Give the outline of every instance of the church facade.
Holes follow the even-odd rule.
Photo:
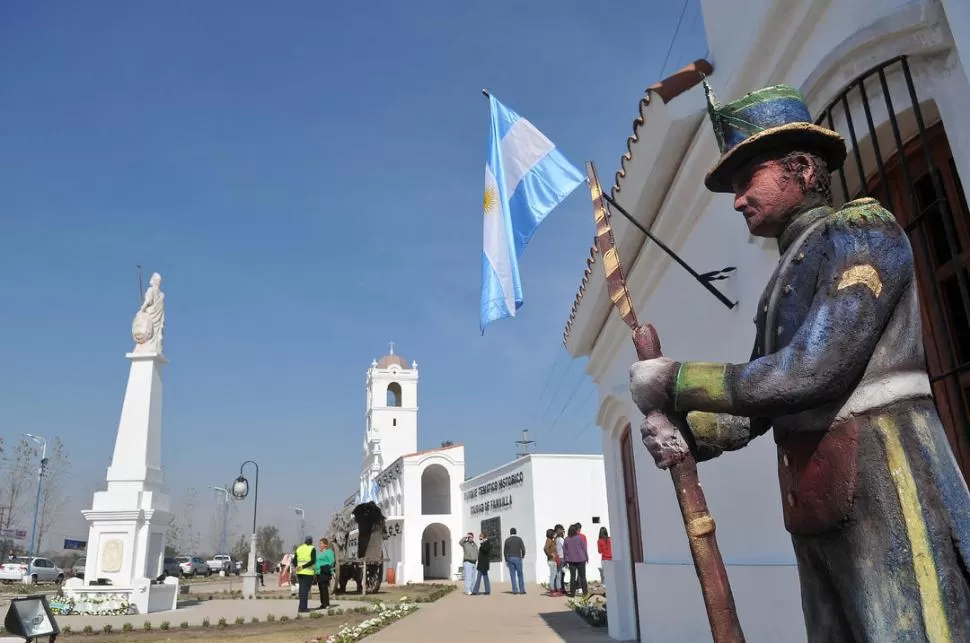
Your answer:
[[[435,449],[418,451],[418,392],[419,374],[416,362],[408,363],[403,357],[394,353],[392,344],[388,355],[372,362],[365,378],[366,400],[365,431],[359,490],[347,500],[347,504],[372,500],[379,506],[386,517],[384,551],[388,559],[385,564],[385,581],[399,583],[450,579],[461,562],[460,551],[454,551],[461,536],[462,501],[460,485],[464,479],[464,447],[459,444],[447,444]]]

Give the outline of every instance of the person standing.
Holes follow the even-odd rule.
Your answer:
[[[601,558],[601,561],[607,561],[612,560],[612,544],[606,527],[600,527],[597,544],[597,548]],[[603,579],[603,568],[602,565],[599,569],[601,582]]]
[[[335,562],[335,556],[327,538],[321,538],[318,545],[319,552],[316,557],[315,570],[321,603],[320,608],[325,609],[330,606],[329,585],[333,575],[333,569]]]
[[[304,613],[309,612],[308,603],[310,591],[312,586],[315,574],[316,551],[312,544],[312,537],[307,536],[303,544],[297,548],[295,556],[295,564],[296,574],[299,586],[299,596],[298,613]]]
[[[505,541],[503,549],[504,557],[509,571],[513,594],[525,594],[524,580],[523,575],[523,560],[526,554],[524,543],[521,538],[517,535],[517,531],[514,527],[510,529],[510,535]]]
[[[559,583],[559,558],[557,554],[555,537],[557,533],[552,529],[547,529],[546,534],[546,539],[543,550],[546,556],[549,569],[548,596],[558,596],[562,595],[561,586]]]
[[[264,566],[265,564],[262,557],[258,557],[256,563],[256,571],[258,580],[261,587],[265,587],[264,578]]]
[[[570,577],[569,596],[574,598],[578,584],[582,591],[584,596],[588,595],[588,590],[586,578],[586,565],[588,561],[588,553],[587,548],[575,525],[569,527],[568,536],[565,540],[564,547],[565,557],[570,569]]]
[[[468,532],[465,536],[459,543],[462,550],[463,562],[464,594],[471,595],[476,571],[476,567],[478,556],[478,547],[474,541],[474,537],[472,532]]]
[[[478,595],[481,582],[484,578],[485,595],[490,594],[490,582],[489,575],[490,562],[492,551],[492,544],[485,534],[481,534],[478,552],[477,571],[476,578],[472,592],[473,595]]]
[[[564,530],[563,524],[556,524],[554,528],[558,568],[558,586],[561,592],[565,591],[564,577],[565,573]]]

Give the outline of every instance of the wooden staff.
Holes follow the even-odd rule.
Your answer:
[[[689,452],[682,461],[670,467],[671,476],[684,523],[696,573],[700,583],[713,638],[716,643],[743,643],[744,639],[727,574],[716,540],[714,521],[709,512],[699,479],[694,454]],[[609,220],[608,206],[592,162],[588,162],[586,166],[596,225],[596,245],[602,257],[610,299],[626,324],[633,330],[633,340],[639,360],[653,359],[662,356],[658,335],[652,325],[639,323],[624,277]],[[682,436],[683,418],[672,418],[659,410],[652,410],[646,418],[654,426],[678,431]]]

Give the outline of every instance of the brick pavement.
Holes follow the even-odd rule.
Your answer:
[[[531,643],[606,643],[610,641],[605,628],[594,628],[566,607],[566,598],[553,598],[542,595],[542,588],[536,585],[527,586],[528,594],[512,596],[510,584],[492,583],[492,595],[466,596],[459,589],[434,603],[421,606],[417,612],[391,625],[366,639],[366,643],[424,643],[451,640],[467,643],[508,643],[527,640]]]

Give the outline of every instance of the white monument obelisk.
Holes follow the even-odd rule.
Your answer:
[[[161,275],[154,273],[132,325],[132,334],[136,344],[134,350],[126,355],[131,364],[112,460],[107,472],[107,490],[95,492],[91,509],[82,511],[89,525],[85,582],[91,584],[100,579],[109,579],[113,587],[126,588],[144,587],[149,581],[161,575],[167,528],[172,518],[168,493],[164,487],[161,465],[162,395],[161,369],[167,362],[162,350],[162,338],[164,326],[164,294],[160,289]]]

